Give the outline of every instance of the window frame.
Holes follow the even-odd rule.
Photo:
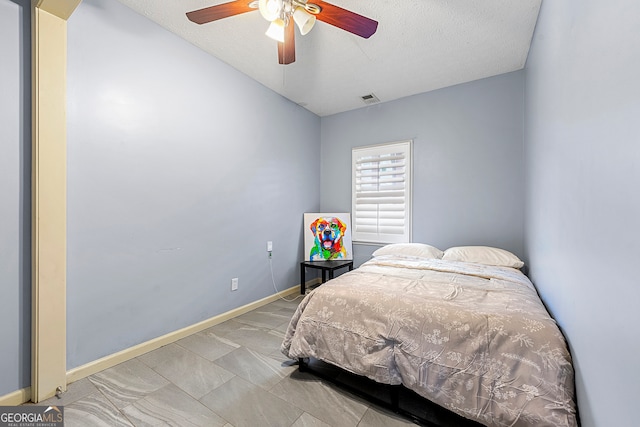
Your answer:
[[[376,244],[407,243],[412,241],[412,207],[413,185],[413,140],[402,140],[393,142],[352,148],[352,239],[354,243],[367,244]],[[357,226],[358,218],[356,206],[357,202],[357,168],[358,160],[368,156],[378,156],[391,155],[401,151],[405,159],[404,186],[404,225],[404,230],[401,234],[374,232],[376,233],[358,231]],[[375,228],[381,227],[377,218]]]

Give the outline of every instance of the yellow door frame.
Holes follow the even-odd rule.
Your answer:
[[[33,128],[32,157],[32,361],[31,400],[36,403],[66,389],[66,98],[67,20],[82,0],[32,0],[32,124]]]

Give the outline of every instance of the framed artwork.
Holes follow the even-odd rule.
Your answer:
[[[304,213],[304,230],[303,228],[305,251],[305,259],[311,261],[349,260],[353,260],[351,229],[351,220],[350,213]]]

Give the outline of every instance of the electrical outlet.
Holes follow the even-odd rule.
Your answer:
[[[273,246],[272,241],[267,241],[267,252],[272,252],[273,248]]]
[[[238,288],[238,278],[233,278],[231,281],[231,289],[232,291],[236,291]]]

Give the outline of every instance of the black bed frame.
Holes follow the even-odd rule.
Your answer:
[[[367,378],[353,374],[331,365],[331,368],[343,372],[338,376],[327,375],[319,369],[314,369],[308,359],[298,358],[298,372],[309,373],[373,404],[392,412],[421,426],[428,427],[483,427],[479,423],[460,416],[418,395],[414,392],[401,385],[391,385],[378,383]],[[343,375],[357,379],[357,381],[349,381],[358,385],[353,385],[338,378]],[[320,361],[313,360],[318,363],[325,363]]]

